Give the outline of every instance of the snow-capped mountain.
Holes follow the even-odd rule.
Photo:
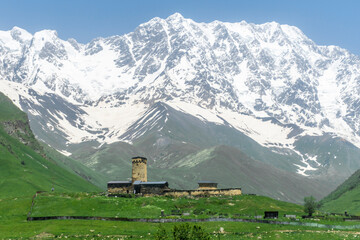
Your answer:
[[[72,154],[71,145],[92,141],[96,141],[101,145],[122,141],[132,143],[151,130],[162,131],[169,117],[168,112],[151,106],[162,101],[166,106],[206,122],[227,126],[245,135],[260,145],[280,155],[297,155],[298,161],[291,163],[299,174],[307,176],[330,163],[326,160],[320,161],[318,155],[298,145],[299,141],[309,136],[319,137],[324,135],[340,138],[360,148],[360,58],[337,46],[318,46],[295,27],[272,22],[258,25],[245,22],[227,23],[216,21],[209,23],[197,23],[176,13],[165,19],[155,18],[141,25],[129,34],[95,39],[87,44],[80,44],[73,39],[65,40],[59,39],[55,31],[46,30],[31,34],[15,26],[11,31],[0,31],[0,90],[10,97],[20,107],[28,112],[36,136],[65,153]],[[346,175],[352,174],[347,170]]]

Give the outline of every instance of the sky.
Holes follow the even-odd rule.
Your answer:
[[[217,0],[111,0],[0,0],[0,30],[10,30],[13,26],[18,26],[32,33],[45,29],[56,30],[61,39],[73,38],[82,43],[86,43],[97,37],[106,37],[114,35],[121,35],[131,32],[139,25],[155,17],[165,18],[177,12],[181,14],[186,18],[190,18],[197,22],[211,22],[215,20],[227,22],[239,22],[243,20],[249,23],[260,24],[273,21],[298,27],[311,39],[318,45],[336,45],[346,49],[355,54],[360,55],[360,13],[360,0],[354,0]]]

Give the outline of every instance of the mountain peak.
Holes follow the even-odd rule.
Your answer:
[[[169,22],[178,23],[182,22],[186,19],[179,13],[175,13],[171,15],[168,18],[164,19]]]
[[[147,22],[140,25],[140,26],[145,25],[149,25],[147,24],[153,25],[151,24],[165,21],[169,22],[174,23],[182,22],[184,19],[184,17],[179,13],[175,13],[171,15],[165,19],[164,19],[157,17],[152,18],[151,20]]]
[[[58,37],[58,35],[56,30],[46,29],[44,30],[42,30],[36,33],[35,34],[35,35],[39,35],[43,36],[44,35],[49,36],[53,36]]]
[[[15,26],[9,31],[13,31],[11,32],[15,31],[19,31],[22,32],[23,31],[27,31],[19,27]]]
[[[168,17],[167,19],[171,20],[172,19],[184,19],[184,17],[179,13],[177,12],[173,14]]]
[[[45,29],[47,30],[42,30],[34,34],[34,38],[42,41],[51,42],[58,38],[58,36],[57,31],[53,30],[49,30]]]
[[[10,33],[13,39],[21,41],[19,40],[29,40],[33,37],[32,36],[30,33],[23,29],[19,27],[15,26],[10,30]]]

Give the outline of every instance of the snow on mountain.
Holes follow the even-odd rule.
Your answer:
[[[125,35],[94,39],[89,44],[79,44],[73,38],[66,41],[59,39],[55,31],[43,30],[33,35],[15,26],[11,31],[0,31],[0,90],[15,100],[17,104],[33,116],[45,114],[39,107],[54,109],[46,113],[51,120],[42,124],[39,131],[51,132],[58,129],[68,144],[94,140],[104,143],[133,140],[141,135],[141,127],[138,134],[122,136],[140,117],[146,117],[148,107],[157,102],[164,102],[173,108],[195,116],[202,120],[230,126],[242,132],[264,146],[273,148],[280,147],[294,150],[293,144],[299,136],[312,135],[321,135],[326,132],[343,138],[360,147],[360,72],[360,58],[336,46],[318,46],[295,27],[272,22],[258,25],[245,22],[227,23],[216,21],[209,23],[197,23],[176,13],[165,19],[155,18],[139,26],[132,32]],[[38,99],[50,99],[50,96],[58,96],[72,110],[66,115],[56,104],[46,104]],[[303,174],[314,166],[299,166],[299,172]],[[303,154],[304,164],[311,158]],[[294,133],[293,125],[302,130]],[[28,101],[27,105],[21,104],[21,99]],[[37,94],[29,94],[30,90]]]

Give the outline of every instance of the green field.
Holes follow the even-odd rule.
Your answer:
[[[209,198],[195,199],[183,198],[175,199],[162,197],[142,198],[110,198],[96,194],[82,193],[64,194],[46,193],[40,195],[35,201],[35,206],[32,216],[59,215],[93,215],[122,216],[132,218],[142,217],[159,218],[159,210],[164,209],[166,214],[177,205],[184,212],[190,212],[194,214],[194,210],[204,208],[214,212],[232,215],[236,213],[250,215],[256,210],[258,215],[265,208],[293,214],[302,214],[302,207],[294,204],[274,200],[266,197],[256,196],[240,196],[232,198]],[[50,239],[58,238],[77,239],[152,239],[161,224],[155,223],[148,223],[92,220],[52,220],[27,222],[26,217],[31,205],[31,196],[25,196],[14,198],[0,198],[0,239],[17,239],[21,238]],[[360,235],[360,230],[348,230],[344,231],[310,227],[253,223],[221,222],[196,223],[210,234],[212,239],[345,239],[357,239]],[[162,224],[169,234],[176,223]],[[185,217],[204,217],[195,215]],[[231,214],[232,210],[237,212]],[[224,231],[220,232],[221,227]]]
[[[264,211],[279,211],[279,215],[289,214],[302,215],[303,211],[302,206],[290,203],[275,200],[268,197],[247,195],[228,197],[230,196],[201,198],[191,198],[155,197],[118,198],[84,193],[76,193],[72,194],[66,193],[62,194],[50,193],[39,194],[35,201],[32,217],[47,216],[91,216],[114,217],[147,218],[159,218],[162,209],[167,217],[178,217],[178,214],[182,214],[186,218],[233,217],[231,218],[246,217],[257,215],[263,215]]]

